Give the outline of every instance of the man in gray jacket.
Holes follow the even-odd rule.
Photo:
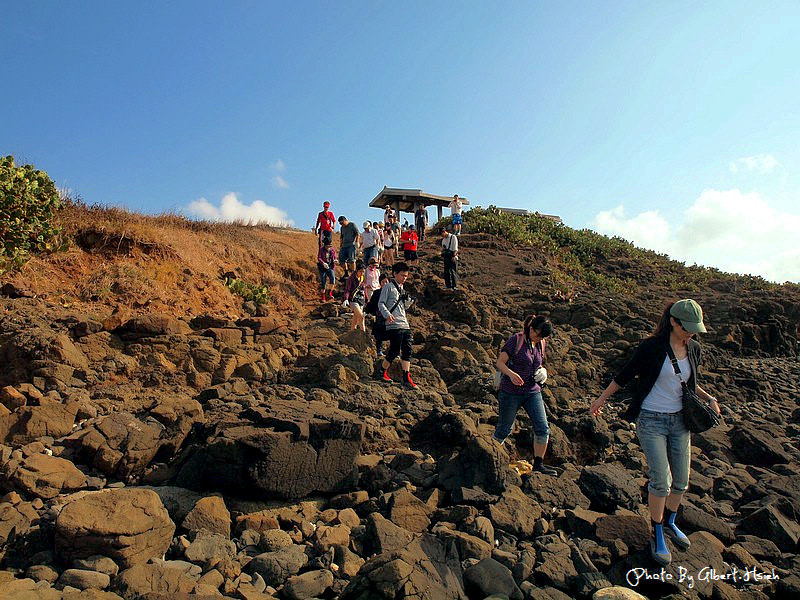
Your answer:
[[[389,341],[389,348],[383,361],[381,379],[390,384],[392,380],[387,371],[398,354],[401,358],[402,378],[402,384],[407,387],[413,389],[417,388],[410,375],[410,365],[413,337],[406,314],[406,304],[409,300],[409,296],[404,292],[403,287],[409,276],[409,266],[404,262],[399,262],[394,264],[392,268],[393,278],[385,285],[381,289],[378,305],[378,311],[385,321],[386,335]]]

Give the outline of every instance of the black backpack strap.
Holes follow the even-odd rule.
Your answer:
[[[687,384],[684,380],[679,365],[679,363],[671,346],[668,341],[666,345],[667,350],[667,354],[670,360],[676,375],[679,379],[683,388],[687,388]]]

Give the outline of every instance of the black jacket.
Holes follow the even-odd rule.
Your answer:
[[[654,385],[662,368],[664,360],[667,355],[668,338],[661,337],[657,338],[650,337],[642,341],[631,359],[615,376],[614,380],[620,387],[624,387],[638,375],[638,381],[630,403],[624,415],[625,419],[631,422],[635,421],[639,414],[643,401]],[[701,346],[696,340],[690,339],[687,346],[688,356],[691,366],[691,373],[688,379],[687,384],[691,390],[695,390],[697,383],[697,373],[701,358]]]

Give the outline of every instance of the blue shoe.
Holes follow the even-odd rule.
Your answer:
[[[663,533],[672,540],[676,547],[684,551],[688,549],[691,545],[689,538],[675,525],[674,520],[675,516],[674,512],[669,518],[663,528]]]
[[[653,525],[653,534],[650,539],[650,553],[654,561],[663,566],[668,566],[671,562],[672,558],[671,553],[668,548],[664,536],[664,529],[661,523]]]

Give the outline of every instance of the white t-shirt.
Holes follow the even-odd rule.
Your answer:
[[[449,207],[451,210],[451,215],[458,214],[460,215],[462,210],[462,202],[459,200],[454,200],[450,202]]]
[[[681,381],[676,374],[668,355],[666,356],[658,377],[653,387],[642,403],[642,409],[662,413],[675,413],[682,410],[682,394]],[[687,382],[691,374],[691,365],[688,356],[678,361],[679,366],[683,380]]]
[[[362,235],[362,243],[364,248],[369,248],[376,245],[380,240],[380,234],[373,228],[368,229],[370,230],[365,230]]]

